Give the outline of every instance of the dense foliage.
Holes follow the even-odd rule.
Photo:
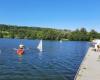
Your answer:
[[[99,33],[94,30],[90,30],[92,31],[88,32],[87,31],[85,28],[77,29],[74,31],[66,30],[62,30],[47,28],[34,27],[20,26],[12,25],[8,25],[0,24],[0,38],[16,38],[25,39],[23,38],[32,39],[38,39],[53,40],[59,40],[63,39],[68,40],[83,41],[89,41],[96,38],[100,38],[100,33]]]

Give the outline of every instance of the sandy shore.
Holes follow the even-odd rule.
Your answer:
[[[91,49],[93,48],[89,48],[89,49],[81,65],[80,66],[80,67],[77,74],[75,78],[75,80],[100,80],[100,57],[99,59],[100,52],[96,52]]]

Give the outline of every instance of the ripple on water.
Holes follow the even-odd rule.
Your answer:
[[[79,66],[88,48],[88,42],[75,42],[65,41],[60,44],[59,42],[55,41],[43,41],[43,46],[44,52],[40,53],[38,50],[34,49],[33,48],[37,48],[36,47],[39,41],[37,40],[23,40],[23,45],[24,43],[26,47],[33,47],[29,50],[26,50],[24,55],[20,57],[17,55],[15,50],[13,50],[13,48],[17,48],[18,44],[20,40],[14,39],[15,40],[9,39],[11,40],[5,39],[1,40],[0,41],[0,50],[2,50],[2,53],[0,55],[0,80],[73,80]],[[8,43],[10,46],[5,45]]]

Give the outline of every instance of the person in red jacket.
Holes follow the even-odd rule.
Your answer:
[[[19,45],[19,49],[17,50],[17,54],[20,55],[22,55],[24,52],[24,45]]]

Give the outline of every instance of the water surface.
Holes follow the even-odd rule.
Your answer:
[[[25,46],[26,50],[25,49],[25,54],[22,56],[18,56],[16,53],[15,47],[16,49],[22,40],[17,39],[0,39],[0,80],[73,80],[76,73],[83,58],[87,51],[89,44],[88,42],[84,42],[70,41],[64,41],[61,43],[58,41],[43,41],[43,52],[39,52],[36,48],[39,42],[39,40],[23,40],[22,41]]]

